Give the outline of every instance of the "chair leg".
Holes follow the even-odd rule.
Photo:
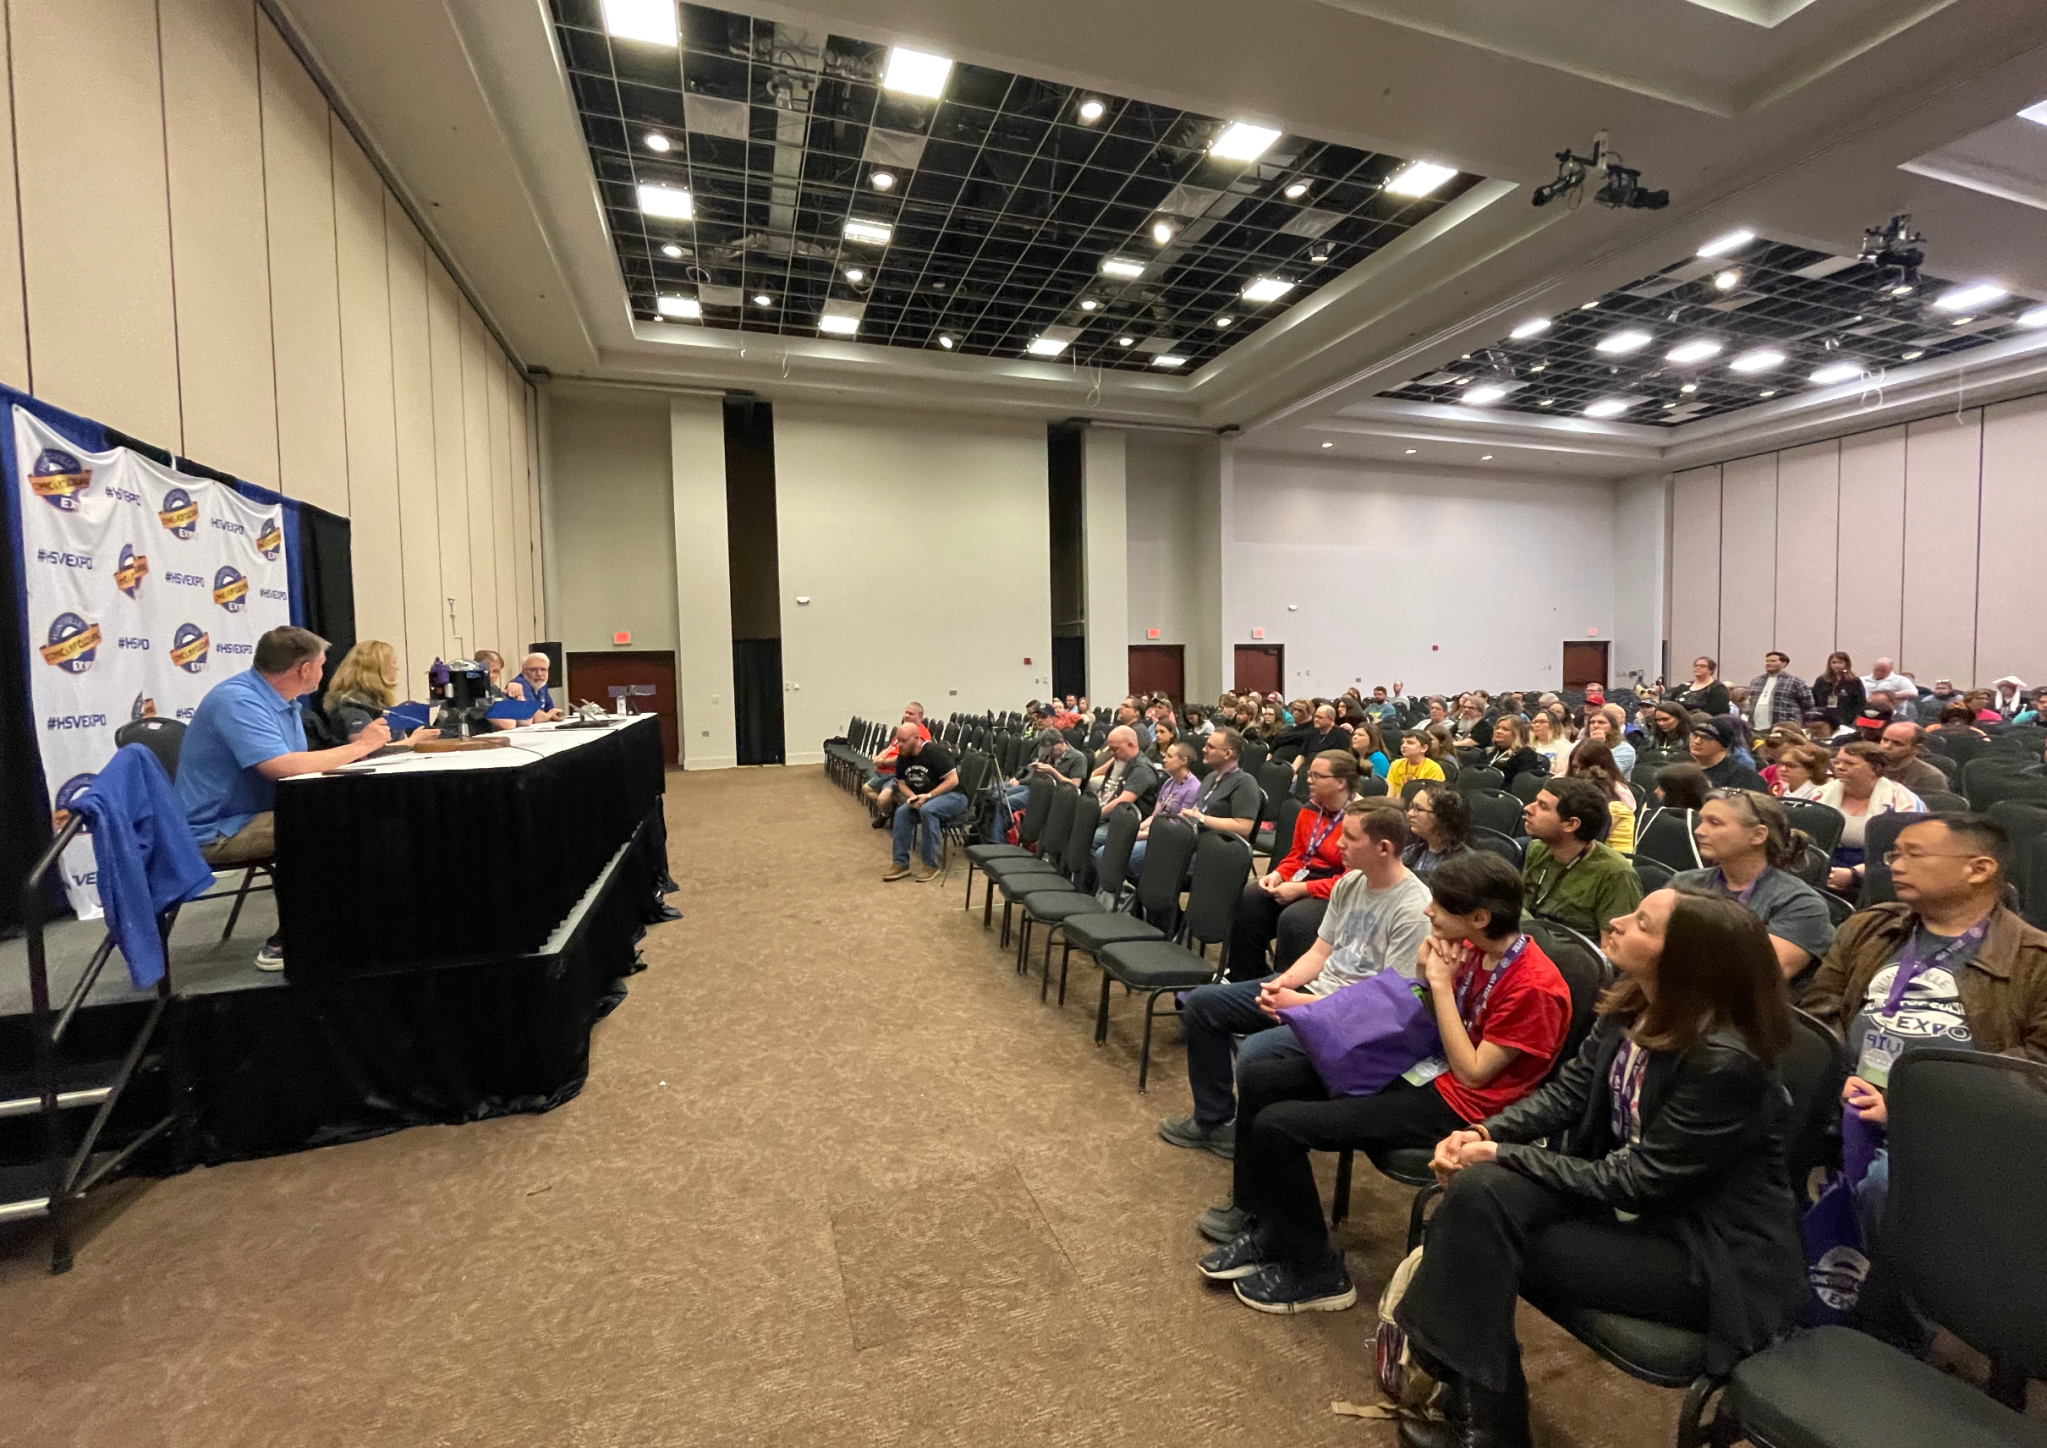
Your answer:
[[[231,912],[221,937],[223,942],[230,938],[253,882],[257,868],[252,866],[246,869]]]
[[[59,1275],[70,1271],[74,1263],[72,1237],[75,1196],[67,1190],[51,1204],[52,1238],[51,1275]]]
[[[1351,1201],[1354,1154],[1353,1149],[1344,1149],[1339,1156],[1330,1216],[1330,1226],[1340,1225],[1348,1216]]]
[[[972,888],[977,867],[973,860],[969,858],[966,874],[966,886],[963,910],[971,910]]]
[[[1111,978],[1105,969],[1102,975],[1101,988],[1095,1034],[1095,1043],[1099,1046],[1105,1044],[1106,1039],[1111,988]]]
[[[1031,931],[1032,919],[1027,906],[1020,915],[1017,933],[1017,955],[1015,963],[1015,973],[1019,975],[1027,974],[1028,947]]]
[[[1418,1189],[1411,1208],[1406,1251],[1411,1252],[1417,1247],[1421,1246],[1426,1224],[1428,1204],[1441,1195],[1443,1188],[1438,1184],[1433,1183]]]
[[[1149,1056],[1155,1017],[1155,1008],[1163,992],[1153,991],[1147,997],[1141,1052],[1138,1088],[1142,1095],[1147,1088]]]
[[[996,891],[995,879],[991,876],[984,879],[984,910],[982,923],[984,930],[988,929],[991,923],[993,902]]]
[[[1060,984],[1058,998],[1059,1007],[1063,1008],[1068,982],[1068,975],[1072,950],[1071,942],[1062,942],[1062,950]]]
[[[1707,1404],[1724,1385],[1725,1379],[1703,1374],[1688,1387],[1681,1409],[1676,1432],[1676,1448],[1704,1448],[1708,1443],[1735,1442],[1738,1438],[1730,1436],[1723,1438],[1723,1434],[1731,1434],[1734,1425],[1731,1420],[1723,1424],[1717,1411],[1712,1425],[1702,1427],[1701,1421]]]

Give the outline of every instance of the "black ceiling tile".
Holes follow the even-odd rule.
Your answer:
[[[616,153],[627,150],[630,144],[624,126],[614,118],[585,111],[579,114],[586,139],[592,149]]]
[[[926,135],[931,133],[934,120],[942,108],[941,103],[930,98],[905,95],[877,88],[872,120],[877,127],[911,134]]]
[[[1007,97],[1013,77],[1004,72],[966,63],[956,63],[952,68],[946,89],[946,101],[991,110],[1001,109]]]
[[[717,99],[736,101],[754,100],[751,88],[749,62],[741,57],[690,50],[684,52],[680,68],[682,88]]]

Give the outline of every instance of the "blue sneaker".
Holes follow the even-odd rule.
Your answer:
[[[1234,1282],[1236,1295],[1244,1304],[1256,1310],[1282,1315],[1308,1311],[1342,1311],[1355,1305],[1358,1295],[1340,1252],[1334,1252],[1322,1262],[1305,1268],[1289,1262],[1272,1262]]]
[[[1197,1268],[1205,1278],[1215,1281],[1231,1281],[1252,1276],[1267,1267],[1272,1260],[1268,1238],[1263,1229],[1253,1224],[1225,1244],[1199,1259]]]

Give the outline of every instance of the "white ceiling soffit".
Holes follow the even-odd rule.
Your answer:
[[[1566,18],[1560,5],[1500,4],[1495,0],[1318,0],[1329,5],[1718,116],[1735,117],[1791,94],[1954,4],[1955,0],[1795,0],[1576,0]]]
[[[2031,207],[2047,209],[2047,125],[2014,117],[1978,131],[1940,149],[1903,164],[1901,170]]]

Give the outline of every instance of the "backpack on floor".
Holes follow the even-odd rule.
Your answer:
[[[1406,1333],[1395,1321],[1395,1312],[1421,1262],[1424,1248],[1418,1247],[1400,1262],[1379,1297],[1375,1347],[1375,1369],[1380,1389],[1402,1417],[1433,1418],[1441,1416],[1436,1404],[1441,1385],[1417,1363]]]

